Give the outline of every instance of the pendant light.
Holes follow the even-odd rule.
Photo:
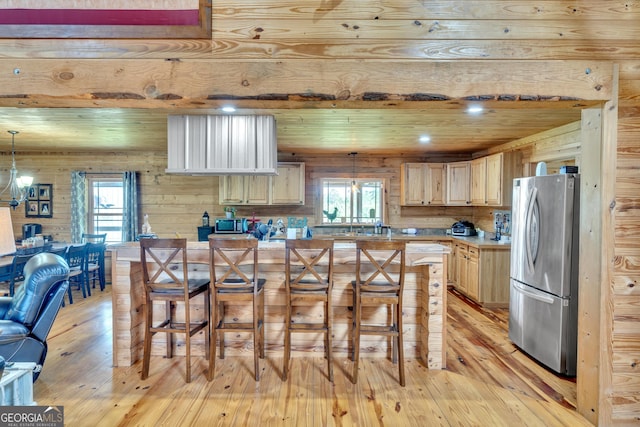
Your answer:
[[[352,156],[352,165],[353,163],[352,172],[352,184],[351,189],[352,193],[358,193],[359,191],[359,187],[356,181],[356,158],[357,152],[352,152],[348,155]]]
[[[12,130],[7,131],[12,135],[12,166],[10,170],[9,181],[4,189],[0,193],[0,197],[4,197],[8,196],[10,200],[0,199],[0,203],[6,203],[15,210],[20,203],[24,202],[27,198],[27,191],[33,182],[33,177],[27,176],[18,177],[18,172],[16,167],[15,154],[15,135],[19,133],[18,131]]]

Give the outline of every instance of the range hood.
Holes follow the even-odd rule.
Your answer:
[[[277,175],[277,155],[276,124],[274,116],[262,115],[168,115],[168,166],[165,172],[172,174],[195,175]]]

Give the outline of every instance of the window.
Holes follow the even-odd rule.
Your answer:
[[[114,243],[123,241],[123,210],[124,203],[123,180],[121,175],[108,176],[110,175],[91,176],[87,173],[88,185],[88,232],[94,234],[107,233],[106,241]]]
[[[322,194],[322,207],[323,213],[322,224],[367,224],[384,223],[383,207],[384,203],[384,189],[383,180],[367,178],[354,179],[336,178],[326,178],[321,180]]]

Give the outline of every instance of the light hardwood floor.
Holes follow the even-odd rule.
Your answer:
[[[515,350],[506,337],[505,310],[483,310],[449,293],[448,370],[430,372],[419,362],[410,359],[406,365],[407,386],[399,387],[396,367],[383,358],[362,358],[359,382],[356,386],[349,381],[352,364],[345,355],[336,354],[334,385],[326,377],[326,362],[320,357],[293,357],[289,381],[281,382],[282,362],[281,351],[270,351],[261,365],[261,381],[253,381],[251,356],[217,359],[215,377],[212,382],[206,382],[204,358],[194,358],[191,384],[184,383],[184,358],[167,359],[156,357],[152,359],[150,377],[144,381],[140,380],[141,362],[127,368],[111,368],[111,296],[109,285],[104,292],[97,291],[85,301],[79,294],[73,305],[62,308],[49,337],[49,353],[40,377],[34,386],[35,398],[40,405],[64,405],[65,426],[210,426],[214,425],[285,426],[567,426],[591,425],[571,409],[575,404],[575,385],[573,381],[557,378]]]

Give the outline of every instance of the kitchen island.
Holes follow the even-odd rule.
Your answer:
[[[429,369],[444,369],[445,363],[447,266],[449,247],[434,243],[407,243],[405,288],[403,314],[406,358],[420,358]],[[130,366],[142,357],[143,327],[143,306],[144,302],[139,243],[133,242],[109,247],[112,257],[113,339],[113,366]],[[267,280],[265,290],[265,343],[268,357],[270,353],[280,356],[284,345],[285,292],[284,285],[284,241],[274,242],[259,242],[260,274]],[[334,317],[334,355],[348,357],[350,349],[352,308],[350,282],[354,279],[356,251],[354,242],[336,242],[334,257],[334,288],[332,301]],[[190,277],[208,277],[209,242],[188,242],[188,257],[190,264]],[[294,357],[306,354],[323,354],[323,339],[310,334],[294,334],[292,348]],[[390,354],[389,340],[382,337],[371,336],[362,342],[361,357],[375,356],[385,357]],[[251,341],[248,336],[233,336],[229,335],[225,341],[227,355],[244,354]],[[317,317],[321,311],[321,306],[296,307],[293,314],[293,321]],[[193,338],[193,355],[204,355],[204,337],[202,332]],[[165,341],[163,337],[153,338],[152,354],[162,356],[165,352]],[[175,354],[184,356],[184,339],[177,335]],[[195,305],[191,316],[202,316],[202,306]],[[153,308],[159,311],[164,310],[164,306],[159,304]],[[381,311],[374,314],[385,318],[386,313]]]

